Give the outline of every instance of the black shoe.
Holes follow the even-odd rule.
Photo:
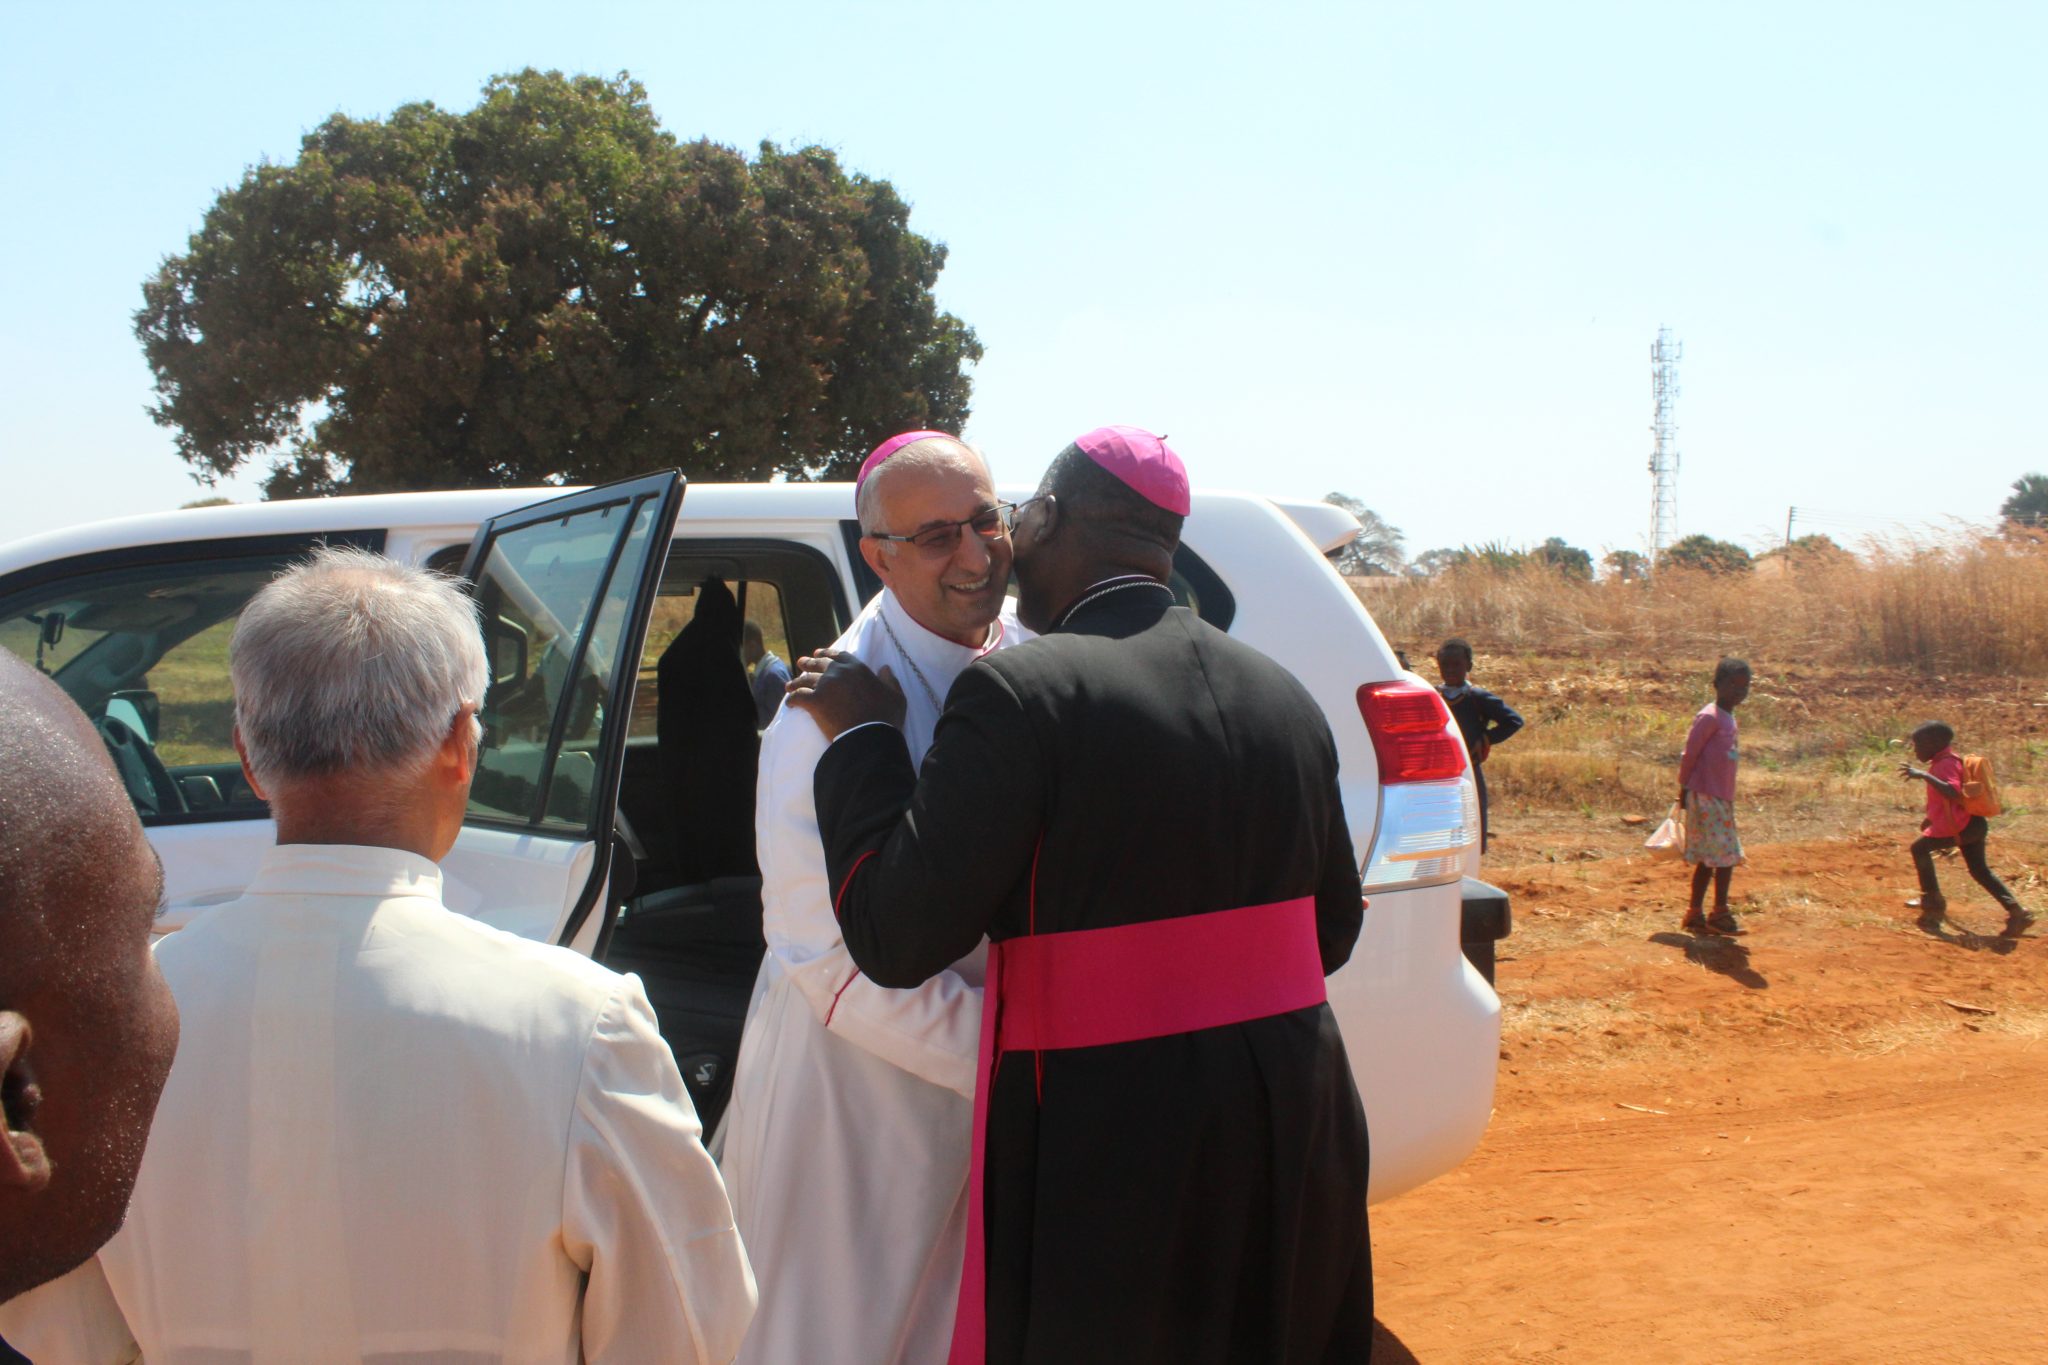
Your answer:
[[[2015,938],[2023,935],[2037,920],[2037,916],[2023,908],[2015,908],[2008,911],[2008,918],[2000,937]]]
[[[1714,910],[1707,918],[1706,926],[1712,933],[1728,937],[1740,936],[1746,932],[1734,914],[1726,908]]]

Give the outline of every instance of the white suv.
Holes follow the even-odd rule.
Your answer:
[[[721,678],[691,678],[658,663],[709,578],[723,581],[785,660],[833,640],[879,586],[859,556],[850,485],[712,485],[684,488],[666,473],[576,492],[505,490],[356,497],[205,508],[98,523],[0,545],[0,643],[46,670],[97,723],[166,869],[165,932],[239,893],[275,830],[234,760],[226,644],[241,607],[279,568],[321,541],[356,543],[401,559],[466,572],[482,605],[493,676],[469,821],[444,865],[449,906],[529,938],[562,943],[642,976],[707,1127],[722,1112],[761,946],[759,882],[746,841],[755,774],[726,756],[753,751],[730,706],[694,709],[690,698],[733,686],[737,655]],[[1324,504],[1282,504],[1245,494],[1197,493],[1173,583],[1186,605],[1292,670],[1322,703],[1336,736],[1344,797],[1370,906],[1355,953],[1329,987],[1371,1123],[1373,1199],[1396,1195],[1456,1166],[1477,1144],[1491,1112],[1500,1006],[1489,984],[1493,940],[1507,933],[1506,900],[1477,881],[1477,807],[1458,732],[1434,692],[1402,669],[1354,595],[1324,557],[1357,530],[1349,515]]]

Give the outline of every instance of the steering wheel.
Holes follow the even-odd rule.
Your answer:
[[[186,812],[188,808],[176,781],[151,745],[126,723],[114,717],[102,715],[94,721],[95,728],[106,746],[125,789],[140,815],[147,817]]]

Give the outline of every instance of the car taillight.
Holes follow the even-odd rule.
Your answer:
[[[1448,707],[1432,688],[1413,682],[1395,681],[1361,685],[1356,697],[1373,745],[1379,770],[1379,811],[1373,840],[1361,864],[1361,883],[1367,894],[1446,883],[1460,878],[1468,851],[1480,840],[1476,787],[1468,776],[1464,749],[1452,729]]]
[[[1357,703],[1371,737],[1379,770],[1379,781],[1384,785],[1454,779],[1466,772],[1466,760],[1462,747],[1449,731],[1451,717],[1440,695],[1425,685],[1400,681],[1365,684],[1357,690]]]

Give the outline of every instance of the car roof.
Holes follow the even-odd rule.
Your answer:
[[[391,528],[472,527],[489,518],[543,500],[580,491],[581,485],[342,496],[208,506],[109,519],[43,532],[0,545],[0,575],[82,554],[135,546],[271,535],[298,535]],[[832,521],[854,517],[854,485],[837,483],[692,483],[685,494],[684,520],[738,521],[792,519]],[[1350,521],[1349,514],[1326,504],[1278,502],[1319,547],[1330,531],[1326,511]],[[1258,498],[1259,494],[1203,489],[1196,494],[1197,511],[1204,500]],[[1003,497],[1029,497],[1028,485],[1002,485]]]
[[[341,496],[209,506],[110,519],[39,533],[0,546],[0,573],[75,555],[120,547],[251,536],[296,535],[383,528],[472,527],[491,517],[541,501],[581,491],[586,485]],[[684,503],[693,515],[726,519],[767,518],[841,519],[853,516],[853,486],[848,483],[810,484],[691,484]]]

